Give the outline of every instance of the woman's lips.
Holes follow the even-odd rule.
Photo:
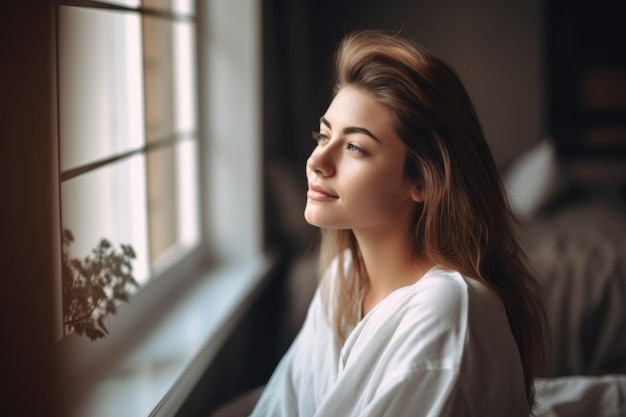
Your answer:
[[[339,197],[335,195],[330,191],[317,185],[309,183],[309,189],[307,193],[307,197],[314,200],[321,201],[327,201],[334,200]]]

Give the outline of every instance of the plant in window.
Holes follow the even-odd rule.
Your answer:
[[[130,296],[139,285],[133,276],[132,260],[137,257],[131,245],[121,244],[119,251],[108,240],[103,238],[90,254],[83,259],[70,257],[69,247],[74,240],[73,235],[69,229],[64,229],[62,239],[62,280],[64,324],[69,330],[88,337],[93,341],[105,337],[108,331],[104,324],[104,319],[107,315],[116,313],[119,303],[128,301]]]

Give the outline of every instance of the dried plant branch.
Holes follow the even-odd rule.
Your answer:
[[[93,249],[91,254],[82,259],[72,258],[69,251],[69,247],[74,240],[73,234],[68,229],[64,229],[62,239],[62,275],[64,324],[79,335],[85,335],[93,341],[105,337],[108,331],[104,324],[104,319],[107,315],[116,313],[119,303],[128,301],[130,296],[139,285],[132,274],[132,261],[137,257],[131,245],[121,244],[119,251],[106,239],[101,239],[98,245]]]

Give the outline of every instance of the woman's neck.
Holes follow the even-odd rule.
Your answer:
[[[428,261],[411,256],[410,247],[406,236],[401,233],[370,233],[363,231],[354,231],[368,276],[368,286],[363,303],[363,315],[367,314],[371,309],[391,293],[397,289],[414,283],[418,280],[434,265]]]

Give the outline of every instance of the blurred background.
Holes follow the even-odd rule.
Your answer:
[[[16,335],[2,345],[7,358],[2,383],[17,392],[5,404],[8,415],[30,401],[24,387],[38,387],[43,392],[57,382],[49,341],[73,336],[63,322],[60,265],[61,229],[73,231],[75,257],[85,256],[101,237],[132,245],[137,252],[134,273],[145,289],[225,260],[231,262],[270,252],[279,254],[276,267],[190,393],[178,416],[205,415],[224,401],[264,383],[299,328],[316,285],[316,230],[302,219],[306,193],[305,162],[314,145],[311,134],[332,98],[332,56],[344,34],[359,28],[394,30],[422,44],[455,68],[473,100],[513,206],[521,221],[521,237],[543,286],[552,323],[553,362],[546,375],[626,373],[626,241],[625,198],[626,170],[626,36],[618,1],[500,0],[389,0],[137,1],[39,1],[12,8],[2,29],[2,144],[3,234],[8,241],[5,274],[22,280],[2,280],[2,333]],[[169,305],[183,281],[173,280],[158,291],[139,291],[138,296]],[[60,407],[54,391],[30,406],[50,410]],[[220,36],[223,26],[235,34],[231,39]],[[33,378],[16,377],[30,370]],[[223,8],[227,17],[215,18]]]

